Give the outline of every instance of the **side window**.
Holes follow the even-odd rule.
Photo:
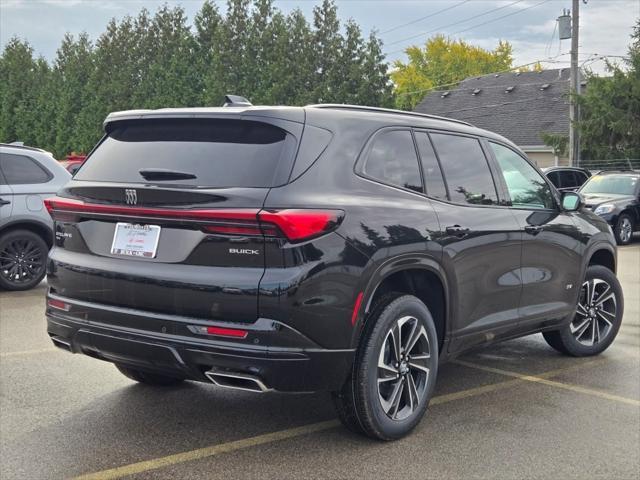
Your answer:
[[[562,183],[564,188],[571,188],[579,186],[579,184],[576,178],[576,174],[572,171],[566,171],[562,173]]]
[[[2,153],[0,156],[0,167],[5,177],[6,181],[9,185],[46,183],[51,179],[51,175],[33,159],[27,156]]]
[[[497,205],[497,196],[495,187],[488,163],[478,139],[446,134],[430,134],[439,157],[451,199],[453,202],[481,205]]]
[[[385,183],[391,184],[418,192],[423,192],[422,183],[417,156],[411,133],[407,130],[392,130],[382,132],[375,137],[367,155],[363,170],[364,174]]]
[[[560,180],[560,173],[557,171],[552,171],[554,172],[550,172],[547,176],[552,183],[556,188],[561,188],[562,186]]]
[[[511,199],[513,206],[537,209],[549,209],[554,208],[555,204],[550,188],[541,175],[522,157],[510,149],[496,143],[490,142],[491,145],[503,174]]]
[[[430,140],[426,132],[415,132],[415,136],[420,156],[423,172],[427,196],[428,195],[432,197],[447,200],[447,194],[441,170],[434,150]]]

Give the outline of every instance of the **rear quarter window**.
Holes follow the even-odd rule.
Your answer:
[[[231,187],[273,187],[284,165],[287,177],[290,172],[297,144],[296,138],[281,128],[265,123],[252,121],[231,119],[155,119],[142,121],[124,122],[115,125],[74,176],[76,180],[131,183],[156,183],[216,188]],[[146,181],[139,171],[150,170],[170,170],[191,174],[196,178],[185,178],[162,181]]]
[[[45,183],[52,179],[53,175],[36,161],[30,157],[23,155],[4,153],[0,153],[0,169],[4,175],[4,177],[9,185],[34,184],[38,184]]]
[[[382,183],[389,184],[417,192],[423,193],[422,180],[417,155],[410,130],[387,130],[378,133],[374,138],[366,151],[365,160],[361,172],[366,176]]]

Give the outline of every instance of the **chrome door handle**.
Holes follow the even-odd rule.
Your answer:
[[[7,205],[11,203],[10,201],[2,199],[1,197],[0,200],[0,206]]]

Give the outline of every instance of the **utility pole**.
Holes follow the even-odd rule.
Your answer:
[[[576,96],[580,94],[580,76],[578,64],[579,26],[579,8],[580,0],[572,0],[571,23],[571,56],[570,79],[570,90],[571,94],[570,111],[569,160],[571,166],[579,166],[580,160],[579,136],[574,124],[579,119],[579,107],[577,101]]]

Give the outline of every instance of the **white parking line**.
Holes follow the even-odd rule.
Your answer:
[[[609,400],[640,407],[640,401],[635,399],[620,396],[612,394],[599,390],[569,383],[554,381],[547,379],[549,373],[536,376],[526,375],[520,373],[508,371],[460,360],[455,360],[454,363],[471,368],[497,374],[513,377],[517,379],[530,382],[539,383],[579,393],[590,395]]]
[[[108,480],[117,479],[127,476],[205,458],[246,448],[296,437],[333,428],[339,425],[338,420],[330,420],[262,435],[220,444],[131,464],[75,477],[71,480]],[[430,405],[438,405],[495,391],[515,385],[524,383],[527,379],[519,377],[513,379],[434,397],[431,401]],[[537,376],[546,378],[607,361],[606,357],[593,360],[583,362],[569,367],[546,372]]]

